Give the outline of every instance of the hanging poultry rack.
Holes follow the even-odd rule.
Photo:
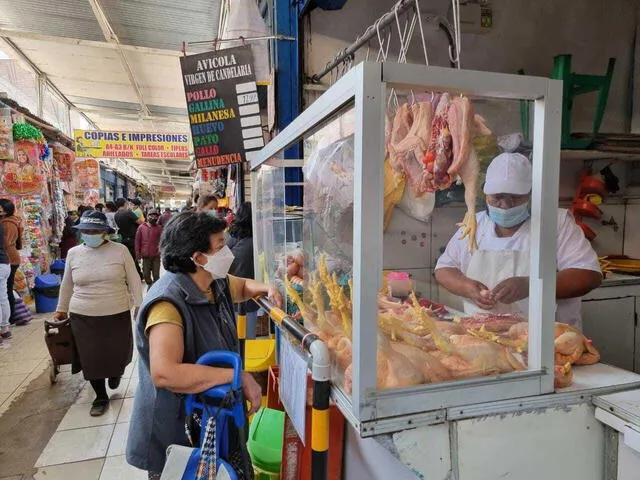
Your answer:
[[[320,83],[321,79],[343,65],[352,63],[355,58],[355,54],[362,48],[368,45],[376,36],[380,40],[382,31],[392,27],[393,23],[398,21],[399,16],[406,15],[413,10],[419,22],[422,44],[426,57],[426,44],[423,29],[419,0],[399,0],[392,9],[385,13],[372,24],[349,46],[342,50],[327,64],[323,70],[311,76],[310,80],[314,85]],[[438,22],[438,27],[446,36],[449,44],[450,62],[450,68],[460,68],[460,60],[459,53],[460,45],[458,29],[454,29],[450,23],[442,17],[437,15],[429,15],[431,19]],[[454,19],[456,22],[459,18],[455,13],[457,11],[454,5]],[[380,42],[380,48],[384,50],[384,42]],[[457,44],[455,38],[459,39]]]

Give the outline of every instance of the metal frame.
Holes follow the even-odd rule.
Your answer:
[[[252,159],[252,171],[273,158],[348,103],[354,101],[356,117],[354,153],[354,247],[353,276],[354,294],[353,317],[353,389],[351,398],[339,392],[334,392],[334,398],[350,422],[363,434],[367,424],[379,423],[384,420],[385,430],[390,431],[395,421],[398,429],[406,428],[408,416],[449,408],[546,394],[553,391],[553,348],[555,297],[557,206],[560,156],[561,82],[535,77],[449,69],[416,65],[365,62],[353,68]],[[381,282],[383,241],[382,217],[383,203],[383,163],[367,162],[366,159],[384,158],[384,122],[387,88],[434,90],[466,95],[508,99],[524,99],[535,101],[532,202],[532,232],[531,236],[529,370],[491,377],[484,377],[388,391],[377,391],[375,369],[377,353],[377,294]],[[429,415],[422,421],[434,421],[442,415]]]

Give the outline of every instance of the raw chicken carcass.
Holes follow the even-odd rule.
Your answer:
[[[418,348],[403,343],[393,342],[392,347],[394,350],[408,358],[412,363],[422,374],[426,383],[431,383],[451,380],[453,377],[448,369],[445,368],[435,356]]]
[[[452,137],[454,157],[452,162],[447,171],[449,175],[454,176],[459,173],[461,168],[467,161],[471,150],[472,132],[471,134],[473,116],[472,107],[468,98],[464,97],[457,97],[452,100],[448,113],[448,122]]]
[[[402,171],[406,177],[412,193],[417,197],[421,197],[427,191],[424,185],[425,167],[421,160],[429,142],[432,125],[432,102],[421,102],[413,107],[413,123],[410,129],[402,140],[396,141],[399,136],[393,137],[389,145],[389,150],[393,168],[397,171]],[[399,120],[401,127],[398,131],[403,131],[406,124],[406,111],[408,107],[405,103],[399,110],[401,116]]]
[[[496,333],[508,332],[512,327],[523,322],[527,325],[529,324],[522,317],[511,314],[492,314],[478,313],[471,317],[457,318],[453,321],[467,328],[477,329],[484,328],[485,331]]]
[[[453,147],[453,141],[448,122],[448,115],[451,104],[449,94],[444,93],[441,98],[434,112],[431,126],[429,143],[422,159],[425,171],[423,177],[422,191],[431,192],[448,188],[453,183],[454,177],[450,176],[447,172],[452,163],[454,154]]]
[[[394,350],[386,336],[379,334],[378,339],[377,366],[377,388],[380,390],[409,387],[421,384],[425,380],[422,374],[407,357]]]
[[[403,159],[404,160],[402,152],[399,152],[397,147],[409,132],[413,123],[413,115],[409,104],[405,103],[398,108],[394,117],[392,124],[390,138],[388,138],[387,147],[389,154],[390,163],[394,170],[400,173],[404,173]]]
[[[597,349],[593,345],[591,340],[586,338],[580,331],[569,325],[560,323],[555,323],[555,356],[556,364],[561,364],[568,362],[578,365],[589,365],[597,363],[600,359],[600,355]]]

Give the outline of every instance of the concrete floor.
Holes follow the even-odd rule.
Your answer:
[[[11,405],[0,417],[0,480],[24,480],[33,479],[38,470],[33,467],[67,411],[77,398],[85,383],[81,376],[71,376],[70,372],[60,372],[58,384],[51,386],[48,371],[45,371],[27,385],[22,394],[13,400]]]
[[[54,386],[50,384],[48,365],[49,356],[44,341],[44,320],[46,315],[36,315],[30,325],[19,327],[12,327],[13,338],[0,344],[0,479],[25,480],[34,478],[34,465],[68,409],[78,396],[84,384],[83,379],[78,376],[72,377],[68,367],[60,374],[58,383]]]
[[[146,473],[127,465],[123,457],[137,379],[134,367],[138,355],[134,353],[134,360],[127,368],[119,389],[110,392],[112,403],[103,417],[90,417],[89,409],[95,395],[81,374],[71,376],[70,366],[62,366],[56,383],[52,385],[50,379],[49,354],[44,341],[44,319],[51,314],[35,315],[30,325],[12,328],[13,338],[0,344],[0,480],[63,480],[80,478],[84,480],[146,479]]]

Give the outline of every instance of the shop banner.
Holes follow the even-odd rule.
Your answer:
[[[53,145],[53,155],[58,174],[61,181],[73,181],[73,174],[72,167],[75,160],[75,155],[73,151],[58,143]]]
[[[246,152],[258,150],[264,146],[259,104],[251,48],[246,46],[181,57],[181,65],[197,168],[204,168],[246,162]]]
[[[170,159],[189,160],[188,134],[135,132],[119,131],[74,130],[76,155],[80,157],[99,158],[119,158],[149,160]]]

